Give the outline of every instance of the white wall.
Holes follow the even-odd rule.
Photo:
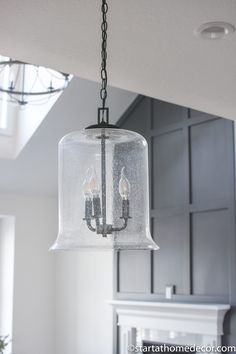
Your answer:
[[[112,308],[105,302],[112,299],[112,268],[113,264],[112,253],[108,252],[48,252],[49,247],[55,239],[57,230],[57,201],[53,198],[27,197],[18,195],[8,195],[0,194],[0,214],[15,216],[15,267],[13,317],[13,354],[112,354]]]
[[[57,213],[56,200],[53,198],[45,198],[8,195],[0,194],[0,214],[5,215],[10,215],[15,217],[15,265],[14,288],[13,315],[13,353],[18,354],[56,354],[55,349],[55,344],[56,340],[55,333],[55,258],[48,250],[56,235],[57,223],[56,217]]]
[[[15,218],[10,216],[5,217],[1,217],[0,220],[0,335],[9,336],[9,339],[12,338],[13,320],[13,301],[14,279],[14,252],[15,230]],[[11,340],[5,350],[6,354],[11,353],[12,346]]]
[[[113,331],[112,324],[112,311],[111,306],[107,304],[107,301],[112,299],[112,286],[113,258],[112,253],[108,251],[103,252],[81,251],[73,252],[60,252],[56,254],[57,274],[56,294],[57,314],[56,322],[57,336],[57,341],[56,354],[112,354],[112,335]]]

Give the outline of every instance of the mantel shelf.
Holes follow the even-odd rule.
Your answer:
[[[219,336],[223,335],[223,325],[225,314],[230,308],[230,304],[208,304],[188,303],[166,302],[154,302],[132,301],[127,301],[113,300],[108,303],[113,306],[118,316],[118,326],[127,326],[133,328],[145,328],[158,330],[179,331],[190,333]]]
[[[173,309],[177,308],[175,309],[198,310],[221,311],[227,311],[231,308],[229,304],[217,304],[195,303],[191,303],[169,302],[171,301],[166,302],[162,302],[142,301],[131,301],[113,300],[108,302],[111,305],[115,307],[120,307],[124,308],[128,307],[133,308],[144,308],[149,309],[151,308],[156,309],[160,308],[161,309]]]

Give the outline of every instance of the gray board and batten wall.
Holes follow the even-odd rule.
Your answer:
[[[221,118],[183,107],[147,97],[139,96],[120,119],[118,124],[121,128],[133,130],[143,135],[149,143],[150,183],[150,206],[152,235],[160,247],[160,251],[121,251],[116,254],[114,272],[114,298],[122,300],[138,300],[165,301],[165,287],[173,284],[175,293],[170,301],[179,301],[201,303],[223,303],[230,304],[232,308],[225,321],[223,345],[236,345],[236,257],[235,222],[235,177],[234,144],[234,121]]]

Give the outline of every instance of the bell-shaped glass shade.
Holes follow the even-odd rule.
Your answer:
[[[121,129],[109,128],[93,128],[67,134],[59,143],[59,233],[56,241],[51,249],[55,250],[60,249],[149,249],[157,250],[159,248],[153,240],[150,233],[149,218],[148,155],[148,148],[146,140],[140,135],[134,132]]]

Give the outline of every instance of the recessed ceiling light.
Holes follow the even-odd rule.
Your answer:
[[[235,31],[235,28],[232,24],[224,22],[211,22],[203,24],[200,27],[195,30],[195,34],[200,37],[206,39],[212,40],[225,38],[229,35]]]

